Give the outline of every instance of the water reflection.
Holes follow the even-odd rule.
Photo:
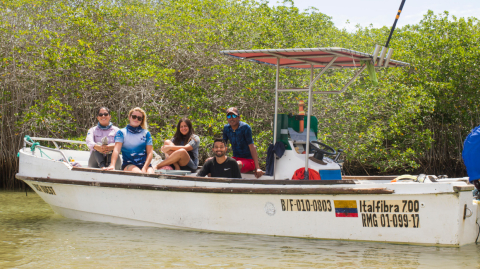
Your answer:
[[[0,192],[0,268],[14,267],[19,268],[80,268],[89,267],[126,268],[130,267],[145,268],[157,267],[164,268],[292,268],[428,268],[436,267],[463,268],[476,268],[480,266],[480,246],[470,245],[460,248],[427,247],[374,243],[298,239],[294,238],[200,232],[146,227],[135,227],[82,221],[67,219],[55,214],[36,194],[30,192],[26,198],[24,193]]]

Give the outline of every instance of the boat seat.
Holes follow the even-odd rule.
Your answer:
[[[297,132],[292,128],[289,127],[288,129],[290,137],[293,141],[295,143],[306,144],[306,139],[307,133],[305,132],[301,133]],[[311,141],[315,141],[317,140],[315,132],[311,129],[310,131],[310,135],[309,139],[311,143]]]
[[[75,161],[81,165],[81,167],[83,167],[87,168],[88,166],[88,161]]]
[[[240,173],[243,174],[254,175],[254,172],[253,171],[249,171],[248,172],[244,172]],[[267,172],[263,170],[262,170],[265,174]]]
[[[181,176],[193,174],[197,174],[187,170],[155,170],[155,174],[172,175],[177,175]]]
[[[277,141],[283,142],[286,150],[292,150],[292,149],[288,141],[290,136],[293,140],[297,140],[291,136],[297,134],[302,135],[301,133],[298,133],[300,128],[300,121],[296,120],[296,118],[285,114],[277,114]],[[318,125],[318,119],[314,116],[309,117],[311,121],[310,132],[310,141],[317,141]],[[306,130],[307,120],[307,116],[304,116],[304,127]],[[298,140],[301,140],[301,138],[297,137]],[[307,139],[303,138],[303,142]],[[306,137],[306,135],[302,136]]]

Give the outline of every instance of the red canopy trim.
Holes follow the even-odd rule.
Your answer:
[[[277,63],[277,58],[280,58],[280,67],[285,67],[303,69],[309,69],[312,64],[314,68],[324,68],[334,57],[338,57],[330,68],[355,68],[361,66],[361,61],[373,59],[373,55],[348,49],[332,47],[333,48],[306,48],[284,49],[270,49],[248,50],[228,50],[220,51],[220,53],[226,55],[263,64],[276,65]],[[410,65],[407,63],[394,60],[390,60],[387,67],[400,67]],[[378,66],[378,61],[377,59],[375,66],[379,68],[384,66]]]

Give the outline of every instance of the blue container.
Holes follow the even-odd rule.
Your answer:
[[[342,180],[341,171],[339,170],[319,170],[319,175],[320,173],[321,180]]]

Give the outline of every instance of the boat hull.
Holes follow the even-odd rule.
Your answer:
[[[471,188],[463,183],[439,183],[433,187],[423,184],[364,183],[327,185],[290,185],[267,183],[263,184],[244,182],[221,181],[217,182],[156,176],[145,176],[120,172],[113,173],[69,168],[66,164],[45,159],[23,153],[20,159],[20,170],[16,177],[24,181],[59,214],[69,218],[129,225],[151,226],[233,233],[239,233],[310,238],[370,241],[416,244],[459,246],[474,242],[477,235],[476,223],[478,212],[477,205],[472,202]]]

